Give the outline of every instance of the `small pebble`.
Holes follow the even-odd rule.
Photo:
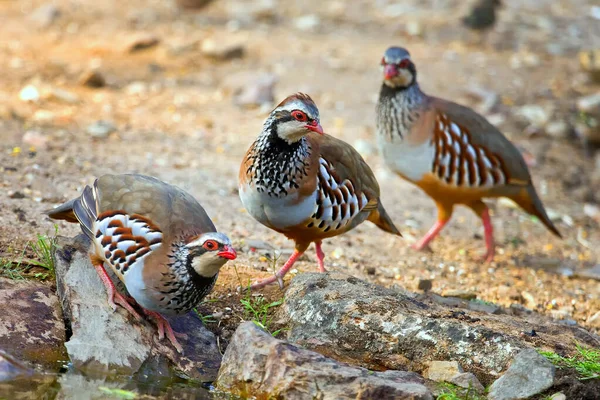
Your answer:
[[[418,285],[418,289],[423,291],[426,292],[430,291],[432,288],[433,284],[431,279],[420,279]]]
[[[19,96],[20,100],[24,101],[25,102],[35,102],[39,101],[40,97],[40,93],[38,89],[33,85],[27,85],[20,91]]]
[[[576,104],[579,111],[587,113],[596,113],[600,112],[600,92],[594,94],[582,97],[578,99]]]
[[[9,198],[14,199],[22,199],[26,197],[23,193],[18,191],[13,191],[15,192],[9,192]]]
[[[106,81],[103,75],[97,70],[89,70],[84,72],[79,79],[79,83],[82,85],[94,88],[98,88],[106,86]]]
[[[234,42],[230,43],[223,43],[221,40],[217,41],[213,39],[205,39],[202,43],[201,47],[201,51],[204,56],[217,60],[223,61],[243,57],[245,50],[243,44]]]
[[[568,136],[570,127],[565,121],[552,121],[546,125],[545,130],[546,134],[551,137],[559,139],[563,139]]]
[[[156,36],[152,34],[146,33],[141,33],[128,40],[125,46],[125,51],[131,53],[142,50],[154,47],[160,43],[160,39]]]
[[[47,136],[46,136],[37,130],[29,130],[24,133],[22,138],[22,142],[30,146],[33,146],[40,149],[46,147],[48,140]]]
[[[317,15],[309,14],[295,19],[294,24],[297,29],[304,31],[312,31],[316,29],[320,24],[320,19]]]
[[[95,138],[106,138],[111,133],[116,131],[117,129],[115,125],[108,121],[100,120],[88,126],[86,130],[88,134]]]
[[[56,6],[52,4],[44,4],[33,11],[29,16],[29,20],[37,25],[42,28],[47,28],[58,19],[61,15],[61,10]]]

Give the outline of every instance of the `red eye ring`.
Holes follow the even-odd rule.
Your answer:
[[[298,121],[302,122],[306,122],[308,119],[307,115],[303,112],[299,110],[295,110],[291,112],[292,117]]]
[[[210,251],[216,250],[218,248],[218,244],[216,241],[212,240],[209,240],[205,242],[203,246],[204,248]]]
[[[408,59],[403,59],[398,65],[399,68],[407,68],[410,64],[410,60]]]

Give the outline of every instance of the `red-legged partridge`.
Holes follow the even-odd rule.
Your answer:
[[[50,217],[80,224],[82,231],[92,240],[91,261],[107,289],[109,303],[115,310],[117,302],[139,319],[138,315],[127,298],[119,293],[104,268],[104,264],[108,264],[115,274],[125,285],[128,292],[147,314],[156,319],[160,339],[166,334],[178,352],[182,350],[168,321],[161,314],[172,315],[186,313],[196,306],[212,290],[221,267],[228,261],[236,258],[236,254],[227,235],[218,232],[203,208],[191,195],[180,189],[152,177],[133,175],[105,175],[95,180],[94,185],[85,187],[80,197],[72,200],[48,212]]]
[[[377,134],[380,151],[387,165],[402,177],[418,186],[435,201],[438,209],[438,220],[428,233],[414,247],[422,250],[441,230],[450,219],[455,205],[462,204],[472,209],[483,221],[487,251],[485,259],[491,261],[495,253],[492,227],[487,206],[481,199],[488,197],[506,197],[511,199],[527,212],[539,218],[546,227],[556,235],[560,234],[547,215],[533,185],[526,163],[518,150],[503,134],[483,117],[469,108],[441,99],[429,96],[421,91],[416,79],[416,69],[407,50],[397,47],[391,47],[385,53],[381,61],[384,77],[377,107]]]
[[[379,200],[380,188],[370,168],[354,148],[342,141],[323,133],[319,120],[319,112],[313,100],[307,95],[299,93],[284,99],[270,114],[264,124],[261,134],[248,150],[241,165],[239,179],[239,191],[241,200],[247,210],[257,221],[295,241],[295,250],[283,267],[274,276],[254,283],[250,288],[258,288],[277,281],[283,286],[282,278],[310,245],[314,241],[320,272],[325,271],[321,243],[323,239],[339,235],[352,229],[364,221],[369,220],[385,231],[400,235]]]

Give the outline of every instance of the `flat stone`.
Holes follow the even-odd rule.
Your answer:
[[[600,92],[594,94],[582,97],[577,100],[577,106],[578,110],[587,113],[596,113],[600,112]]]
[[[158,357],[185,375],[201,381],[213,381],[220,365],[221,357],[214,335],[206,329],[198,317],[192,313],[167,319],[176,332],[184,333],[189,337],[177,339],[183,348],[183,354],[178,353],[167,339],[158,340],[156,324],[149,321],[136,321],[133,316],[121,307],[114,311],[108,305],[106,291],[90,261],[88,253],[90,245],[89,240],[82,234],[73,239],[58,237],[58,249],[54,255],[58,290],[66,319],[69,323],[72,334],[66,344],[67,352],[75,369],[93,375],[114,372],[126,375],[131,375],[139,371],[143,364]]]
[[[465,300],[469,300],[476,299],[477,297],[477,293],[470,291],[466,290],[462,290],[458,289],[460,290],[448,290],[443,293],[444,298],[445,297],[452,297],[459,298]]]
[[[525,399],[540,393],[551,387],[553,385],[555,373],[555,367],[550,361],[533,349],[527,349],[518,353],[505,373],[491,385],[488,397],[489,400],[502,400]]]
[[[574,276],[578,278],[591,279],[600,280],[600,264],[598,264],[593,267],[578,271],[575,272]]]
[[[596,347],[600,338],[579,326],[567,326],[557,323],[550,318],[536,313],[502,314],[475,313],[468,309],[468,302],[459,299],[455,305],[438,304],[434,294],[414,294],[381,287],[339,272],[299,274],[292,279],[286,293],[284,304],[278,310],[276,320],[288,329],[285,333],[289,341],[332,358],[374,370],[388,369],[421,371],[427,368],[426,361],[451,360],[458,362],[465,371],[474,373],[485,386],[495,380],[520,350],[533,347],[530,337],[520,336],[523,331],[536,331],[535,347],[575,351],[574,342]]]
[[[560,121],[552,121],[547,124],[545,128],[545,131],[548,136],[558,139],[564,139],[568,137],[571,128],[566,121],[558,120]]]
[[[131,53],[151,48],[157,46],[160,42],[160,38],[150,33],[140,33],[135,35],[126,41],[125,47],[125,51]]]
[[[72,92],[63,89],[57,88],[51,88],[46,91],[45,98],[48,99],[58,101],[69,104],[74,104],[79,103],[80,99],[78,95]]]
[[[321,22],[319,17],[314,14],[305,15],[298,17],[294,20],[294,24],[297,29],[304,31],[312,31],[316,30],[319,26]]]
[[[448,382],[463,388],[475,390],[478,393],[482,393],[486,390],[484,387],[474,374],[469,372],[462,372],[464,373],[459,373],[454,376],[447,381]]]
[[[433,281],[430,279],[420,279],[418,283],[418,289],[423,291],[427,292],[431,290],[433,286]]]
[[[234,98],[234,103],[239,106],[248,107],[253,107],[265,105],[271,106],[274,101],[274,88],[279,78],[272,74],[264,73],[255,77],[244,85],[239,92]]]
[[[579,52],[578,56],[582,69],[588,73],[593,80],[600,83],[600,49],[596,48],[598,49],[587,50]]]
[[[106,86],[106,82],[105,78],[100,71],[96,70],[88,70],[81,75],[78,82],[82,85],[94,88],[98,88]]]
[[[593,327],[600,328],[600,310],[593,315],[587,319],[587,323],[591,326]]]
[[[448,382],[456,375],[464,372],[462,368],[457,361],[431,361],[425,364],[429,365],[428,366],[423,375],[426,378],[438,382]]]
[[[62,14],[60,9],[56,6],[52,4],[44,4],[37,8],[29,15],[28,19],[35,24],[42,28],[46,28],[53,24]]]
[[[468,304],[468,309],[472,311],[482,312],[492,314],[499,314],[502,310],[500,306],[493,304],[484,303],[476,301],[470,301]]]
[[[519,108],[517,112],[517,116],[521,117],[531,124],[537,127],[541,127],[545,125],[549,120],[551,113],[543,107],[539,105],[535,104],[528,104],[530,105],[525,105]]]
[[[197,10],[205,7],[210,4],[213,0],[175,0],[176,4],[181,8],[184,9],[193,10]]]
[[[244,53],[244,45],[239,42],[225,41],[210,39],[205,39],[201,45],[201,51],[204,56],[217,60],[222,61],[243,57]]]
[[[49,284],[37,281],[23,280],[13,280],[5,278],[0,278],[0,303],[3,309],[0,324],[0,348],[13,356],[17,356],[21,360],[49,370],[58,370],[67,359],[67,355],[64,348],[65,336],[65,328],[59,300]]]
[[[250,395],[255,398],[316,399],[328,400],[332,399],[434,399],[425,385],[422,377],[412,372],[394,371],[376,372],[335,361],[318,353],[303,349],[281,340],[276,339],[250,322],[244,322],[237,328],[224,355],[216,385],[218,389],[239,396],[246,397]]]
[[[95,138],[106,138],[111,133],[117,130],[116,126],[110,121],[99,120],[88,126],[86,130],[89,135]]]

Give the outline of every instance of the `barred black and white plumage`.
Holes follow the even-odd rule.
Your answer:
[[[455,204],[462,204],[472,209],[483,221],[487,251],[484,259],[491,261],[494,255],[493,229],[487,207],[482,199],[488,197],[509,197],[526,211],[538,217],[554,235],[561,236],[547,215],[534,187],[526,164],[517,148],[494,126],[470,108],[425,94],[418,85],[416,68],[407,49],[392,46],[386,50],[381,61],[383,79],[377,109],[377,135],[380,152],[388,167],[402,177],[423,189],[436,203],[438,210],[438,220],[430,230],[414,247],[419,250],[425,248],[451,218]]]
[[[199,203],[185,191],[152,177],[133,175],[105,175],[97,179],[93,186],[86,186],[80,196],[48,212],[49,217],[79,223],[82,230],[92,241],[91,260],[107,289],[109,305],[116,309],[116,302],[138,317],[134,308],[139,305],[145,313],[157,319],[160,334],[166,330],[170,340],[177,349],[181,349],[168,323],[160,314],[180,314],[190,311],[212,290],[220,269],[227,261],[235,258],[236,254],[229,239],[225,234],[217,232],[212,222]],[[103,266],[108,265],[125,286],[135,302],[131,303],[126,297],[115,291],[115,287]]]
[[[311,243],[315,243],[320,271],[324,271],[321,240],[344,233],[368,219],[384,230],[399,235],[398,231],[379,202],[379,187],[371,170],[361,157],[351,146],[324,133],[319,123],[319,113],[313,101],[307,95],[297,94],[288,97],[274,109],[264,123],[263,129],[257,140],[251,145],[240,167],[239,190],[241,200],[249,214],[262,224],[283,234],[295,241],[295,252],[276,276],[253,284],[254,289],[276,281],[281,282],[281,278]]]

